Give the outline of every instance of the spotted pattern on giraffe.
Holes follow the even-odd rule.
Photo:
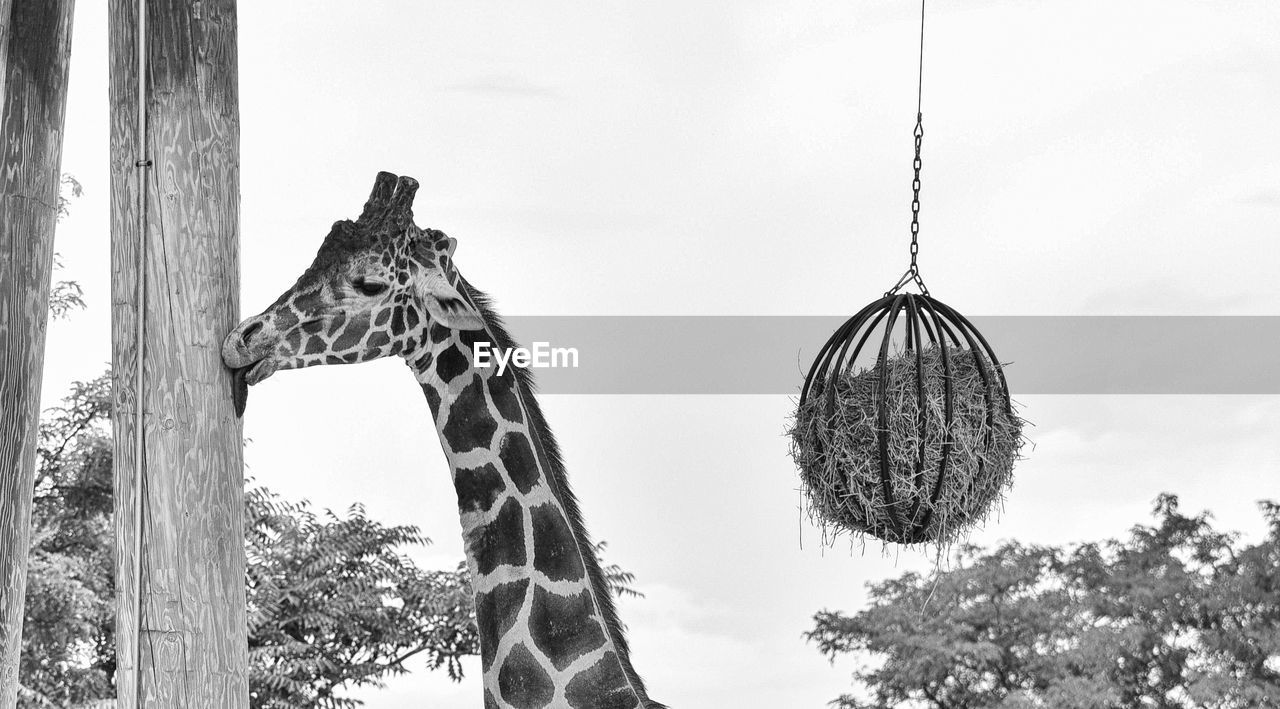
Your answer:
[[[441,401],[441,397],[434,387],[424,383],[421,387],[426,397],[433,419],[438,419]]]
[[[499,458],[510,477],[522,494],[528,494],[534,485],[538,484],[540,477],[536,459],[528,438],[522,433],[512,431],[504,434],[499,447]]]
[[[327,335],[332,338],[346,322],[346,314],[343,312],[338,312],[336,316],[332,318],[327,330]]]
[[[299,322],[299,318],[292,307],[282,309],[274,320],[273,324],[280,331],[287,331],[295,326]]]
[[[503,700],[517,709],[540,709],[550,703],[554,695],[554,685],[551,678],[524,644],[520,643],[515,645],[508,654],[498,674],[498,687]]]
[[[449,382],[466,371],[471,367],[468,359],[456,346],[452,344],[438,356],[436,363],[436,372],[444,382]]]
[[[473,375],[472,381],[465,386],[450,407],[448,418],[442,432],[452,450],[458,454],[479,448],[488,448],[497,429],[497,422],[488,414],[482,382],[478,375]]]
[[[514,390],[514,376],[512,372],[507,371],[499,375],[495,373],[489,377],[488,382],[490,397],[499,413],[505,420],[517,423],[523,423],[524,419],[522,413],[519,399]]]
[[[486,463],[480,467],[471,469],[460,469],[454,474],[455,486],[458,497],[459,512],[488,512],[500,494],[507,488],[499,471],[492,464]]]
[[[469,550],[476,560],[479,573],[488,575],[501,565],[524,566],[527,558],[525,544],[524,511],[519,502],[513,498],[508,498],[493,520],[471,531],[469,535]]]
[[[429,334],[430,338],[433,343],[440,343],[452,338],[453,332],[447,328],[434,323],[433,322],[429,329]]]
[[[534,542],[534,568],[553,581],[577,581],[582,579],[585,572],[574,536],[560,511],[550,504],[536,506],[530,509]]]
[[[296,295],[292,301],[292,305],[294,309],[303,314],[313,313],[323,309],[326,304],[321,296],[321,288],[314,288],[302,292]]]
[[[488,332],[483,330],[477,330],[473,331],[459,331],[451,335],[465,350],[473,352],[476,343],[481,341],[490,342],[490,336]]]
[[[385,331],[379,330],[375,330],[370,334],[366,345],[372,348],[380,348],[390,344],[391,340],[390,336]]]
[[[640,706],[633,693],[625,673],[621,670],[616,653],[608,652],[591,667],[575,676],[567,685],[565,691],[565,698],[570,709],[634,709]]]
[[[515,581],[499,585],[487,593],[479,593],[475,601],[477,623],[481,645],[482,670],[487,672],[492,665],[501,636],[511,630],[518,621],[530,583],[528,579],[520,579]]]
[[[594,602],[587,590],[571,596],[554,595],[542,587],[535,587],[529,619],[530,631],[535,645],[546,657],[550,658],[556,670],[562,671],[580,657],[597,649],[606,643],[606,638],[595,614]]]
[[[366,317],[356,317],[349,322],[340,336],[334,341],[333,348],[340,351],[345,351],[356,347],[364,338],[368,332],[369,328],[369,319]]]

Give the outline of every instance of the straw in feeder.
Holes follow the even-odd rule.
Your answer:
[[[1007,406],[1002,382],[991,362],[967,349],[947,345],[945,364],[943,346],[931,346],[918,353],[907,351],[885,360],[878,368],[839,372],[816,385],[797,409],[791,431],[792,450],[814,516],[828,528],[870,535],[893,543],[953,542],[964,530],[983,520],[1012,483],[1012,470],[1022,444],[1022,420]],[[881,403],[886,417],[881,423]],[[882,391],[881,374],[887,385]]]

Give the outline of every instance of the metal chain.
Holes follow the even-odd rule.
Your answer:
[[[917,286],[923,295],[930,295],[920,275],[917,262],[919,248],[918,243],[921,179],[922,160],[921,156],[922,140],[923,136],[922,113],[918,112],[916,125],[914,131],[915,154],[913,162],[914,175],[912,184],[913,196],[911,205],[912,210],[910,254],[911,258],[909,270]]]
[[[892,295],[909,283],[914,282],[922,295],[928,296],[929,292],[920,275],[918,265],[918,241],[922,159],[921,152],[923,134],[922,113],[918,112],[916,125],[914,130],[915,154],[913,162],[913,169],[914,175],[912,183],[913,198],[911,203],[912,217],[910,228],[911,235],[910,252],[910,266],[893,288],[886,292],[886,296]]]

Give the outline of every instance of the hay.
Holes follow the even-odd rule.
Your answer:
[[[828,531],[870,535],[889,542],[950,544],[966,530],[983,520],[1011,484],[1013,467],[1023,442],[1021,418],[1004,408],[1004,393],[994,370],[986,364],[991,406],[974,355],[967,349],[948,347],[953,389],[953,420],[945,473],[936,502],[932,502],[944,445],[945,393],[941,350],[934,345],[921,352],[925,401],[922,440],[916,382],[916,354],[903,352],[885,360],[888,371],[888,451],[891,506],[883,491],[878,436],[878,371],[842,372],[834,377],[835,402],[828,412],[826,391],[815,388],[797,409],[791,431],[792,450],[810,505],[810,513]],[[923,449],[923,468],[916,465]]]

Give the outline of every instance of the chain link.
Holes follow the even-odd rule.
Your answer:
[[[915,146],[915,153],[913,163],[912,200],[911,204],[912,216],[910,228],[911,235],[910,252],[910,266],[894,287],[884,295],[892,295],[908,283],[914,282],[919,289],[922,295],[928,296],[929,292],[920,275],[917,262],[919,249],[918,243],[922,158],[921,154],[923,134],[922,113],[918,111],[916,125],[913,133]]]
[[[910,252],[911,258],[910,267],[915,283],[923,295],[929,295],[928,291],[919,273],[917,262],[918,249],[919,220],[922,160],[921,154],[923,134],[922,112],[918,112],[917,121],[914,132],[915,144],[915,155],[913,163],[914,175],[912,185],[913,194],[912,205],[911,239]]]

